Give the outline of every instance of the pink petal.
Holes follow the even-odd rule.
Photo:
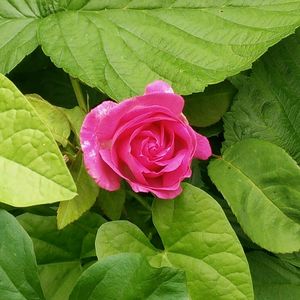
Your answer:
[[[163,199],[173,199],[182,193],[182,189],[180,185],[177,189],[173,190],[152,190],[150,191],[158,197],[158,198]]]
[[[181,118],[181,114],[184,106],[184,101],[182,97],[178,95],[169,93],[161,93],[159,94],[149,94],[125,100],[116,106],[110,113],[110,114],[104,117],[99,125],[99,129],[98,133],[100,138],[109,140],[114,135],[115,131],[125,124],[127,120],[131,120],[138,116],[142,116],[146,111],[154,113],[163,111],[168,114],[174,118]]]
[[[155,81],[146,86],[145,93],[145,95],[149,94],[158,93],[170,93],[174,94],[174,92],[171,86],[167,83],[161,80],[156,80],[158,81]]]
[[[148,188],[142,185],[137,184],[129,181],[129,183],[132,188],[136,193],[141,192],[147,193],[150,192],[157,196],[158,198],[163,199],[173,199],[179,195],[182,191],[182,189],[180,185],[176,186],[177,187],[172,187],[172,189],[160,189]]]
[[[88,173],[96,182],[99,186],[105,189],[112,191],[116,190],[120,188],[120,178],[103,159],[99,151],[99,142],[97,136],[97,127],[102,118],[117,105],[113,102],[109,101],[105,101],[94,109],[89,113],[87,115],[83,123],[80,134],[80,138],[82,147],[84,162]]]
[[[209,142],[207,138],[195,132],[195,134],[197,142],[196,150],[194,154],[194,157],[202,160],[206,160],[212,155],[212,151]]]

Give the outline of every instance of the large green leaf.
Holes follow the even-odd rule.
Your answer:
[[[252,139],[248,140],[244,140],[232,146],[226,150],[221,158],[213,160],[209,166],[209,174],[212,180],[229,204],[246,234],[257,244],[271,251],[281,253],[299,251],[300,247],[300,169],[296,162],[281,148],[268,142]]]
[[[38,276],[36,260],[35,257],[32,242],[24,230],[12,215],[3,210],[0,210],[0,226],[1,230],[0,239],[0,298],[10,300],[39,300],[44,299]]]
[[[222,210],[215,200],[203,191],[188,184],[183,184],[183,194],[171,201],[155,200],[153,208],[153,221],[163,243],[164,251],[156,250],[138,227],[126,221],[120,221],[108,222],[100,227],[96,240],[96,250],[98,258],[104,257],[124,252],[131,252],[140,253],[147,257],[152,267],[169,266],[184,270],[186,274],[189,292],[192,299],[253,299],[250,274],[245,256],[237,238]]]
[[[240,140],[250,138],[257,138],[269,141],[282,147],[300,164],[300,55],[300,32],[298,29],[297,34],[289,37],[268,51],[259,62],[255,64],[250,77],[240,76],[235,82],[239,90],[237,98],[230,112],[225,115],[224,125],[225,127],[225,146],[228,146]]]
[[[91,86],[99,88],[114,99],[122,99],[143,92],[145,85],[151,81],[160,78],[171,82],[178,93],[185,94],[203,90],[206,85],[222,81],[227,77],[250,67],[252,63],[272,45],[295,30],[300,24],[300,1],[279,0],[275,1],[230,0],[208,1],[169,0],[143,1],[117,0],[109,1],[81,0],[77,1],[55,0],[50,1],[38,0],[22,1],[14,6],[10,0],[3,0],[0,4],[0,23],[7,33],[1,38],[0,49],[0,57],[4,58],[0,71],[7,72],[37,45],[36,36],[44,51],[56,65]],[[16,34],[19,25],[21,28],[20,34]],[[30,28],[26,27],[28,23],[33,24]],[[19,51],[17,56],[13,51]],[[22,47],[15,47],[21,43]]]
[[[7,78],[0,74],[0,171],[0,201],[13,206],[28,206],[71,199],[76,195],[76,187],[63,159],[58,147],[50,131],[42,121],[35,110],[27,100]]]
[[[263,252],[252,252],[247,255],[253,280],[254,289],[255,295],[255,299],[260,300],[275,300],[273,299],[295,300],[300,298],[300,270],[288,264],[281,261],[277,258],[269,255]]]
[[[146,259],[140,255],[131,253],[123,253],[102,259],[87,269],[80,277],[70,297],[70,300],[83,300],[101,299],[122,300],[131,300],[135,299],[152,300],[158,299],[165,300],[185,300],[189,298],[186,286],[186,282],[184,272],[167,267],[161,268],[154,268],[149,265]]]
[[[100,189],[87,173],[84,165],[82,159],[82,155],[78,155],[76,159],[73,163],[70,168],[75,182],[77,186],[78,195],[74,198],[68,201],[64,201],[60,203],[57,213],[57,224],[59,229],[63,228],[69,224],[80,218],[82,214],[89,210],[95,202]]]

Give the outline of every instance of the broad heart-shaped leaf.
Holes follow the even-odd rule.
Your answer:
[[[209,174],[212,180],[229,204],[232,210],[246,234],[257,244],[272,252],[283,253],[299,251],[300,247],[300,169],[295,162],[284,150],[277,146],[268,142],[252,139],[244,140],[232,146],[226,150],[221,158],[213,160],[209,166]]]
[[[169,81],[178,93],[185,94],[203,90],[206,85],[222,81],[227,77],[250,67],[252,63],[272,45],[293,32],[300,24],[300,1],[292,2],[288,0],[266,1],[241,0],[215,1],[164,0],[148,1],[115,0],[109,1],[81,0],[77,1],[55,0],[50,1],[36,0],[13,2],[9,0],[2,0],[0,4],[0,26],[7,31],[0,41],[0,71],[8,72],[27,54],[37,46],[36,37],[44,51],[56,65],[91,86],[99,88],[111,97],[120,100],[143,92],[146,84],[159,78]]]
[[[289,37],[275,46],[266,53],[259,62],[254,64],[252,72],[250,76],[240,76],[234,82],[240,90],[230,112],[226,114],[224,119],[225,137],[225,148],[243,139],[252,138],[257,138],[269,141],[283,148],[300,164],[300,63],[300,30],[297,30],[296,34]]]
[[[19,300],[23,299],[32,300],[40,300],[44,299],[38,276],[36,260],[31,239],[29,237],[25,231],[16,220],[14,217],[4,210],[0,210],[0,226],[1,230],[0,239],[0,299]]]
[[[66,147],[71,130],[69,122],[66,116],[59,108],[52,105],[38,95],[34,94],[26,95],[26,98],[36,110],[43,122],[47,125],[56,141],[60,143],[62,146]]]
[[[73,198],[76,194],[76,187],[63,159],[58,147],[49,130],[39,117],[37,113],[27,100],[7,78],[0,74],[0,171],[0,201],[13,206],[29,206],[66,200]]]
[[[82,159],[82,155],[78,154],[70,169],[77,187],[78,195],[74,198],[68,201],[60,202],[59,207],[57,213],[57,224],[59,229],[63,228],[74,221],[80,218],[80,216],[91,208],[95,202],[99,192],[99,188],[92,179],[87,173],[84,165]]]
[[[199,93],[190,95],[185,97],[184,113],[187,118],[189,122],[192,126],[203,127],[207,127],[216,123],[219,121],[228,109],[235,94],[236,90],[233,85],[228,82],[229,81],[225,81],[217,85],[208,86],[203,93]]]
[[[104,257],[124,252],[131,252],[140,253],[148,258],[151,265],[156,267],[169,266],[184,270],[186,274],[189,293],[192,299],[253,299],[253,294],[250,274],[246,259],[241,246],[235,234],[218,203],[205,192],[191,185],[183,183],[183,194],[171,201],[155,200],[153,208],[153,221],[163,243],[164,251],[156,250],[138,227],[126,221],[119,221],[109,222],[101,226],[98,232],[96,240],[96,251],[98,258]]]
[[[185,273],[181,271],[166,267],[160,268],[154,268],[150,266],[145,258],[139,254],[127,253],[123,253],[102,259],[87,269],[80,277],[69,299],[72,300],[86,300],[99,299],[122,300],[142,299],[153,300],[157,299],[168,300],[185,300],[189,298],[186,286]]]
[[[283,262],[279,259],[262,252],[255,251],[247,254],[247,258],[249,263],[253,281],[255,296],[255,300],[273,300],[278,299],[291,300],[300,298],[300,270],[288,264]]]

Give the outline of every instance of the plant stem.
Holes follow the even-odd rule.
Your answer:
[[[70,80],[75,94],[76,96],[77,101],[79,106],[83,111],[87,113],[87,107],[85,99],[82,92],[80,84],[78,80],[70,76]]]
[[[151,207],[145,199],[137,194],[131,191],[127,191],[128,194],[134,198],[145,208],[151,212],[152,211]]]

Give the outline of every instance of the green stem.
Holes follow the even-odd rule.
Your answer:
[[[87,107],[85,99],[82,92],[80,84],[78,80],[70,76],[71,83],[79,106],[84,112],[87,112]]]
[[[151,212],[152,211],[151,207],[145,199],[134,192],[130,191],[127,191],[128,194],[134,198],[145,208]]]

